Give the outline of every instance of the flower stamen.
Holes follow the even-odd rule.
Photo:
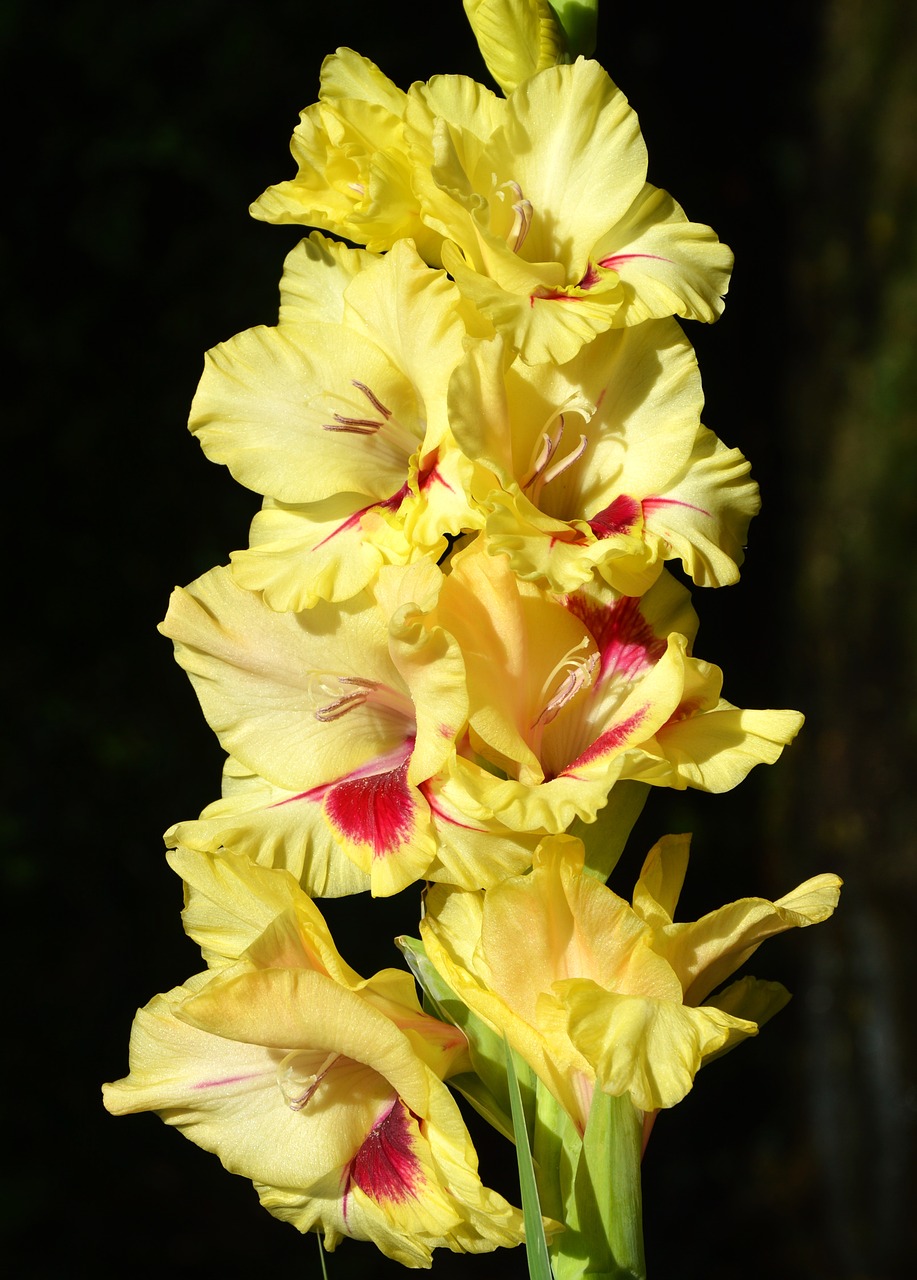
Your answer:
[[[336,423],[323,424],[323,430],[366,435],[373,435],[378,431],[382,424],[371,420],[351,418],[335,413]]]
[[[563,432],[563,417],[561,414],[559,431],[553,438],[546,429],[539,437],[542,443],[539,451],[536,456],[533,448],[533,456],[528,469],[521,483],[523,492],[537,481],[548,465],[556,449]]]
[[[379,431],[384,423],[373,419],[347,416],[337,413],[333,413],[334,423],[323,424],[323,430],[348,432],[356,434],[372,435]],[[384,421],[388,421],[392,416],[392,411],[383,404],[367,385],[353,378],[352,385],[365,395],[373,407],[382,417]]]
[[[334,420],[323,424],[322,430],[368,436],[376,436],[399,456],[403,454],[405,459],[410,458],[416,450],[418,443],[417,433],[399,421],[392,409],[385,405],[368,385],[356,379],[351,379],[351,385],[363,395],[379,418],[364,416],[358,412],[352,415],[338,412],[331,414]]]
[[[415,718],[415,712],[413,704],[407,695],[380,682],[358,677],[340,676],[329,673],[313,672],[309,678],[309,693],[315,702],[322,700],[313,712],[314,718],[322,723],[330,723],[340,719],[358,707],[368,703],[384,714],[389,714],[413,723]]]
[[[562,441],[565,425],[565,412],[556,412],[546,423],[533,448],[528,468],[521,481],[521,487],[536,504],[543,487],[560,476],[582,458],[588,447],[588,440],[585,434],[581,434],[577,446],[562,458],[553,461]],[[582,413],[581,405],[568,402],[565,408],[574,408]]]
[[[382,404],[381,402],[367,385],[357,380],[352,380],[352,385],[362,392],[370,402],[375,409],[387,420],[392,417],[392,411]]]

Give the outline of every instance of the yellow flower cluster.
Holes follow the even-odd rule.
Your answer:
[[[702,392],[694,351],[674,316],[712,322],[722,310],[732,254],[646,178],[646,151],[633,109],[596,61],[571,57],[563,26],[544,0],[466,0],[466,9],[503,97],[462,76],[438,76],[402,91],[365,57],[343,48],[324,61],[318,102],[304,111],[292,139],[297,176],[270,188],[252,208],[256,218],[316,228],[286,258],[277,326],[249,329],[209,352],[189,423],[207,456],[264,499],[246,548],[173,596],[163,627],[227,756],[222,797],[166,834],[171,864],[185,882],[185,929],[201,946],[206,970],[137,1014],[128,1076],[104,1091],[113,1113],[153,1109],[254,1184],[268,1210],[334,1245],[343,1234],[369,1240],[406,1266],[428,1266],[435,1247],[478,1252],[522,1241],[522,1215],[479,1181],[476,1156],[446,1080],[473,1073],[474,1025],[503,1037],[582,1136],[597,1089],[650,1114],[683,1098],[702,1062],[751,1034],[786,999],[782,989],[745,978],[713,994],[769,934],[827,918],[837,901],[838,879],[821,875],[774,904],[749,898],[687,925],[673,922],[687,857],[687,839],[670,837],[649,854],[630,905],[603,885],[645,785],[724,791],[778,756],[802,723],[795,711],[741,710],[721,697],[721,671],[692,654],[697,623],[688,592],[665,567],[676,560],[697,586],[735,582],[758,495],[745,458],[701,424]],[[421,1009],[410,976],[390,969],[363,980],[339,957],[313,897],[393,893],[429,881],[422,931],[426,959],[468,1013],[446,1023]]]

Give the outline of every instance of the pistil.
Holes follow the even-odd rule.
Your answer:
[[[512,206],[515,216],[507,241],[514,253],[519,253],[531,227],[534,212],[532,203],[525,197],[519,184],[511,180],[507,185],[517,197],[516,202]]]
[[[328,1073],[342,1055],[332,1051],[326,1056],[315,1072],[299,1074],[295,1065],[297,1059],[314,1056],[310,1051],[297,1050],[285,1055],[277,1069],[277,1083],[290,1109],[295,1112],[303,1110],[320,1087]]]
[[[550,419],[541,433],[532,452],[528,468],[521,482],[522,491],[532,491],[527,494],[536,505],[542,489],[579,461],[588,448],[588,438],[582,433],[575,448],[563,457],[552,463],[562,440],[565,426],[565,416],[561,412],[557,417],[557,424],[552,433],[550,428],[554,419]]]
[[[579,643],[571,648],[555,666],[544,681],[538,701],[546,697],[558,674],[563,673],[563,677],[555,691],[545,702],[532,727],[543,727],[552,722],[562,708],[582,690],[591,686],[599,658],[598,652],[594,651],[583,660],[575,656],[589,645],[589,637],[584,637]]]

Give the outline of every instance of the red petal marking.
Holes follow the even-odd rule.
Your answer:
[[[447,488],[450,492],[454,492],[453,488],[443,477],[438,470],[439,452],[435,450],[419,469],[417,478],[418,490],[422,491],[430,484],[437,482]]]
[[[666,639],[655,634],[640,610],[641,598],[624,596],[607,606],[596,605],[580,594],[566,596],[565,603],[568,610],[580,619],[593,636],[601,656],[601,666],[595,685],[610,675],[619,675],[631,680],[657,663],[668,648]]]
[[[345,1194],[345,1219],[346,1215],[346,1196],[353,1183],[375,1201],[389,1200],[397,1203],[416,1196],[416,1187],[424,1180],[421,1168],[413,1149],[413,1133],[408,1119],[409,1111],[397,1097],[389,1109],[376,1123],[351,1161],[347,1171],[347,1190]]]
[[[407,482],[399,490],[388,498],[375,503],[371,503],[353,513],[343,521],[324,538],[316,544],[315,549],[319,548],[341,533],[357,526],[362,516],[369,511],[378,510],[397,511],[409,491]]]
[[[581,299],[571,294],[560,287],[538,286],[530,295],[530,307],[533,308],[536,300],[552,300],[565,302],[580,301]]]
[[[263,1071],[237,1075],[214,1080],[209,1080],[197,1083],[193,1085],[193,1089],[208,1089],[238,1083],[247,1080],[257,1078],[264,1075]]]
[[[595,265],[590,261],[585,272],[577,285],[564,288],[556,286],[538,286],[530,295],[530,306],[534,307],[535,300],[547,299],[561,301],[576,301],[580,299],[566,290],[573,288],[587,291],[603,279],[597,268],[616,270],[620,264],[639,259],[646,259],[667,262],[672,261],[659,255],[636,253],[622,253],[609,256],[600,260]]]
[[[618,264],[639,259],[647,259],[665,262],[671,262],[671,260],[659,255],[636,253],[622,253],[609,256],[600,260],[598,265],[604,268],[609,269],[616,270]]]
[[[601,280],[601,276],[595,265],[590,261],[586,271],[576,287],[586,290],[592,287]]]
[[[374,858],[386,856],[401,847],[413,832],[416,803],[406,780],[409,760],[405,760],[398,768],[360,778],[353,778],[331,785],[324,796],[324,811],[330,821],[350,843],[370,846]]]
[[[611,754],[622,745],[646,717],[649,710],[649,704],[645,704],[625,720],[607,730],[561,772],[562,777],[576,777],[575,770],[602,756]]]
[[[613,502],[600,511],[587,522],[594,535],[599,540],[628,532],[641,516],[641,504],[632,497],[622,494],[615,498]]]
[[[678,506],[698,512],[709,517],[711,513],[705,509],[699,507],[679,500],[657,497],[653,498],[647,498],[643,500],[644,515],[652,515],[657,510],[669,506]]]
[[[572,529],[568,529],[561,534],[551,535],[549,539],[549,549],[553,550],[554,546],[558,544],[573,546],[584,546],[588,545],[588,541],[585,536]]]

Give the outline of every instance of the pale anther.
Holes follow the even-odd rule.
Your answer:
[[[305,1056],[303,1051],[293,1051],[284,1058],[278,1067],[276,1076],[279,1087],[291,1110],[298,1112],[306,1106],[320,1086],[325,1076],[340,1056],[337,1052],[330,1052],[321,1063],[317,1071],[299,1075],[294,1065],[296,1059]]]
[[[316,720],[326,724],[341,718],[356,707],[361,706],[378,687],[377,682],[357,677],[339,676],[328,673],[312,673],[309,682],[311,697],[316,701],[323,700],[313,713]]]
[[[581,690],[590,686],[599,660],[598,652],[592,652],[582,661],[575,656],[589,645],[589,639],[584,637],[578,644],[572,647],[554,667],[543,683],[540,697],[545,697],[558,673],[564,672],[563,678],[554,694],[548,699],[532,726],[549,724],[564,706],[572,700]]]

